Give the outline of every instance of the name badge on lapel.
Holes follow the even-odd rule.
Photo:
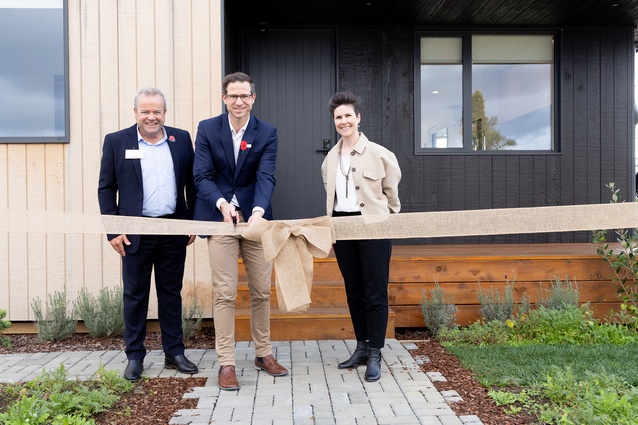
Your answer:
[[[142,159],[143,157],[143,151],[139,150],[131,149],[127,149],[125,152],[125,159]]]

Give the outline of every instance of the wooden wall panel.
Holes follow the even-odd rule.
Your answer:
[[[94,170],[99,170],[99,161],[101,157],[103,138],[107,134],[133,124],[133,98],[134,90],[123,92],[122,82],[127,81],[128,72],[121,72],[121,54],[128,52],[122,43],[113,42],[121,39],[122,33],[120,29],[122,23],[121,14],[128,12],[125,5],[112,2],[100,2],[100,31],[99,35],[100,67],[100,132],[94,139],[86,140],[85,145],[91,145],[91,156],[97,163]],[[114,288],[121,284],[121,258],[112,248],[103,235],[99,235],[96,239],[91,240],[92,250],[100,253],[100,262],[95,266],[100,273],[95,272],[97,283],[84,282],[84,286],[94,293],[102,288]],[[85,202],[87,209],[99,213],[99,207],[97,200],[98,174],[93,172],[94,184],[89,188]],[[134,47],[136,43],[128,43],[128,46]],[[134,56],[130,55],[130,58],[134,65]],[[136,28],[132,25],[124,28]],[[92,151],[97,148],[97,153]]]
[[[45,209],[53,211],[64,211],[66,193],[65,186],[65,146],[58,144],[47,144],[44,146],[45,154],[45,192],[46,202]],[[60,291],[64,290],[65,274],[64,250],[65,236],[61,234],[49,234],[41,236],[45,243],[46,273],[46,285],[48,291]]]
[[[0,209],[8,209],[9,196],[8,189],[9,185],[8,176],[8,145],[0,145]],[[9,255],[0,255],[0,309],[7,311],[10,301],[10,276],[9,271],[10,259]],[[0,232],[0,253],[9,253],[9,234]]]
[[[133,97],[139,87],[137,67],[138,63],[137,50],[145,47],[139,45],[137,33],[138,29],[136,23],[136,2],[132,1],[122,1],[118,3],[117,17],[118,21],[117,28],[114,29],[116,37],[117,46],[118,68],[117,78],[119,103],[119,121],[116,126],[104,132],[106,134],[135,124],[133,112],[134,105]]]
[[[31,144],[26,146],[26,168],[25,173],[27,193],[27,209],[32,210],[42,210],[46,207],[45,186],[45,164],[44,145],[40,144]],[[30,300],[37,296],[43,300],[43,305],[47,298],[48,287],[47,289],[46,267],[42,267],[44,258],[46,258],[46,244],[44,243],[46,235],[38,233],[27,233],[27,263],[30,265],[27,272],[27,278],[24,283],[27,287],[27,293]]]
[[[582,175],[579,183],[574,186],[576,204],[596,203],[600,202],[602,193],[604,188],[601,184],[601,149],[604,142],[601,130],[601,88],[603,75],[602,71],[601,50],[606,49],[601,43],[601,34],[599,29],[592,29],[587,32],[587,81],[586,91],[587,95],[586,116],[587,133],[586,154],[587,160],[583,163],[575,163],[575,167],[580,171],[576,174]]]
[[[109,15],[107,14],[103,26],[100,15],[104,8],[101,2],[84,1],[81,5],[81,14],[83,21],[80,31],[80,87],[83,99],[80,105],[81,117],[81,142],[69,143],[69,151],[72,156],[71,163],[71,191],[68,196],[73,197],[74,212],[86,212],[97,213],[96,204],[97,174],[101,149],[101,125],[102,119],[101,86],[115,75],[101,73],[101,57],[100,32],[102,28],[109,30]],[[83,286],[88,283],[88,289],[101,286],[101,280],[92,281],[89,276],[94,273],[100,275],[102,259],[101,240],[99,235],[80,235],[71,235],[73,242],[67,246],[71,259],[68,269],[70,273],[64,285],[68,298],[73,301]]]
[[[28,255],[28,239],[25,233],[12,232],[8,236],[8,244],[10,248],[7,252],[10,289],[10,294],[6,308],[8,312],[6,319],[11,320],[15,313],[21,317],[28,317],[30,304],[28,274],[29,270]],[[12,210],[26,210],[28,206],[27,201],[27,183],[26,145],[7,145],[7,186],[8,208]]]
[[[221,112],[220,97],[222,50],[220,28],[221,0],[179,2],[160,0],[155,2],[104,0],[97,2],[86,0],[68,0],[69,44],[70,144],[0,145],[0,208],[99,213],[97,198],[98,173],[103,139],[106,134],[134,124],[133,97],[138,88],[156,85],[166,93],[169,107],[166,123],[186,129],[194,136],[195,126],[200,120]],[[102,235],[53,235],[5,233],[0,235],[0,252],[6,253],[0,260],[0,309],[8,309],[8,319],[17,322],[33,319],[30,304],[35,295],[46,301],[47,294],[68,289],[70,302],[83,285],[96,295],[100,288],[121,285],[121,260]],[[211,287],[206,242],[201,240],[188,250],[184,293],[190,293],[196,276],[203,286]],[[150,309],[149,318],[156,318],[156,306]],[[209,318],[212,298],[208,292],[208,313]],[[193,63],[193,51],[197,56],[197,63]]]

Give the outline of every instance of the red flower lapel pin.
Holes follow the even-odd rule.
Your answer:
[[[170,135],[168,138],[169,141],[171,142],[175,142],[176,139],[175,138],[173,135]]]
[[[252,147],[252,145],[247,143],[245,140],[242,140],[240,144],[240,150],[243,151]]]

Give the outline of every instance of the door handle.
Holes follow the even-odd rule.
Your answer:
[[[322,149],[316,150],[316,152],[321,152],[325,157],[331,148],[330,143],[331,145],[331,140],[329,139],[323,139],[322,142]]]

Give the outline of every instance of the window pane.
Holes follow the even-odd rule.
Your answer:
[[[462,38],[440,37],[428,37],[421,39],[421,63],[456,63],[460,64],[462,59]]]
[[[420,75],[421,79],[421,129],[420,148],[463,148],[462,131],[462,39],[457,37],[423,37],[421,41]]]
[[[3,100],[0,104],[0,138],[55,138],[60,141],[66,138],[66,101],[64,12],[62,0],[24,0],[20,1],[0,0],[0,90]]]
[[[552,64],[522,64],[478,65],[474,64],[472,70],[472,150],[552,150]]]
[[[421,148],[463,148],[462,129],[462,65],[421,65]]]
[[[472,35],[472,61],[474,64],[481,63],[551,63],[553,60],[553,37],[549,35]]]

